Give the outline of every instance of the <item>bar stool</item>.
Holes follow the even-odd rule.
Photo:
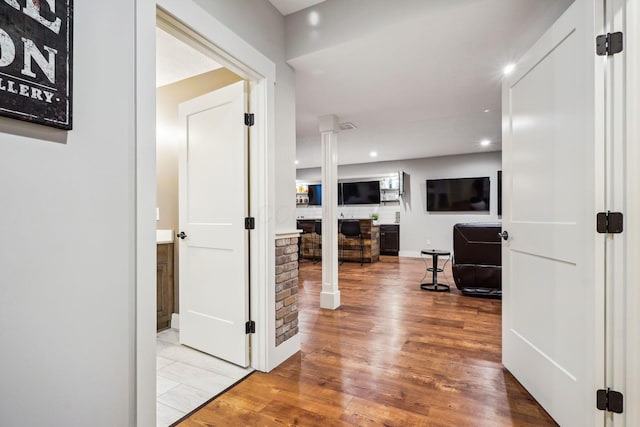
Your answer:
[[[304,228],[301,222],[298,219],[297,224],[297,229],[302,231],[301,232],[299,237],[298,252],[298,263],[302,262],[303,255],[305,254],[305,242],[308,242],[308,239],[305,239],[305,236],[311,234],[309,230]]]
[[[424,290],[438,292],[445,292],[450,290],[450,286],[446,284],[439,284],[437,280],[437,272],[444,272],[444,267],[450,258],[450,251],[431,249],[423,249],[420,255],[430,255],[432,258],[432,267],[427,267],[424,275],[421,281],[427,276],[428,272],[432,272],[432,283],[421,283],[420,288]],[[438,268],[438,256],[445,256],[449,257],[442,268]],[[425,258],[425,267],[427,264]]]
[[[341,221],[341,233],[343,237],[341,246],[342,262],[344,262],[344,243],[346,238],[359,238],[360,259],[361,267],[363,264],[363,239],[360,225],[360,221],[356,220],[357,221]]]
[[[317,220],[314,224],[314,233],[315,233],[313,241],[313,255],[314,263],[317,263],[318,259],[316,252],[319,248],[321,251],[322,245],[322,222]]]

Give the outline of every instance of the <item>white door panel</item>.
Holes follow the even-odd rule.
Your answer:
[[[245,82],[239,82],[186,102],[180,105],[180,116],[184,134],[180,155],[179,211],[181,229],[188,237],[180,242],[180,339],[181,343],[245,367],[249,364],[249,339],[245,332],[245,323],[248,319],[248,265],[247,232],[244,228],[244,219],[247,213],[247,148],[246,129],[243,122],[247,99]]]
[[[503,82],[503,175],[504,190],[503,229],[509,233],[509,239],[503,243],[503,364],[559,424],[565,426],[603,425],[605,415],[595,409],[595,391],[602,383],[605,365],[599,366],[604,349],[602,330],[604,301],[598,292],[605,259],[596,256],[605,239],[595,233],[595,215],[603,197],[600,186],[596,185],[602,162],[596,155],[603,143],[594,121],[604,119],[596,87],[602,74],[594,52],[596,0],[577,0],[530,50],[518,65],[518,71]]]
[[[512,250],[566,262],[575,263],[577,255],[575,248],[578,230],[574,223],[545,223],[520,221],[518,223],[519,227],[517,235],[513,233],[513,228],[509,233],[509,248]]]

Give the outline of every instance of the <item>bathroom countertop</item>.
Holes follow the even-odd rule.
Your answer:
[[[174,234],[173,230],[163,229],[158,229],[160,230],[156,230],[156,243],[159,244],[166,244],[173,243],[174,241]]]

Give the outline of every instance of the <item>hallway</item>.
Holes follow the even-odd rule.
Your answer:
[[[280,425],[289,423],[308,426],[323,425],[456,426],[554,426],[554,422],[501,365],[501,302],[497,300],[464,297],[452,286],[451,293],[432,293],[419,290],[418,283],[424,273],[425,264],[419,259],[383,257],[381,262],[361,267],[356,263],[346,263],[340,267],[341,308],[335,311],[319,309],[321,264],[301,263],[299,287],[300,301],[300,324],[302,351],[268,374],[257,372],[183,422],[180,426],[221,425]],[[453,285],[449,263],[442,280]]]

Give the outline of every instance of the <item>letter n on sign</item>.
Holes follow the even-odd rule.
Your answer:
[[[73,43],[72,8],[72,0],[0,0],[0,115],[1,115],[68,130],[72,129],[72,47]]]

